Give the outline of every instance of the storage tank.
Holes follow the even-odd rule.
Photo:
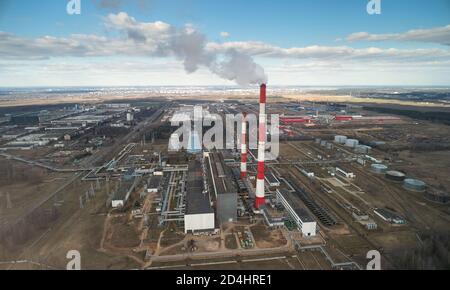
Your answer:
[[[420,180],[414,179],[405,179],[404,182],[403,187],[408,190],[413,191],[419,191],[421,192],[426,190],[426,183]]]
[[[378,174],[382,174],[386,173],[386,172],[388,168],[386,165],[380,164],[372,164],[371,167],[371,171]]]
[[[369,152],[372,148],[370,146],[362,145],[356,145],[355,150],[356,153],[364,154],[368,154]]]
[[[397,181],[400,182],[405,180],[405,174],[401,172],[397,171],[387,171],[385,177],[386,175],[386,178],[393,181]]]
[[[334,137],[336,138],[334,139],[336,143],[342,144],[346,144],[345,143],[347,139],[347,137],[342,135],[338,135]]]
[[[359,141],[355,139],[347,139],[345,143],[346,148],[347,147],[354,148],[359,144]]]

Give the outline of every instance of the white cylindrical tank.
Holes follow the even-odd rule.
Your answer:
[[[346,144],[345,143],[347,139],[347,137],[346,136],[339,135],[335,136],[335,139],[334,139],[336,143],[342,144]]]
[[[408,190],[413,191],[425,191],[426,189],[426,183],[420,180],[407,178],[409,179],[405,179],[404,182],[403,187]]]
[[[356,153],[365,154],[369,153],[369,152],[372,148],[370,146],[362,145],[356,145],[355,147],[355,151]]]
[[[386,165],[380,164],[372,164],[371,167],[372,172],[379,174],[383,174],[386,173],[386,172],[388,168]]]
[[[347,147],[354,148],[359,144],[359,141],[355,139],[347,139],[345,143],[346,148]]]

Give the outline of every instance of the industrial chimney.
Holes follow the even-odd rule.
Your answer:
[[[242,126],[241,145],[241,169],[240,178],[244,180],[247,176],[247,142],[246,144],[247,136],[247,132],[246,117],[246,113],[243,113]]]
[[[257,209],[259,209],[261,205],[265,205],[265,185],[264,187],[265,179],[265,170],[264,166],[265,158],[265,153],[266,131],[266,85],[262,84],[260,87],[260,100],[259,123],[258,146],[258,152],[257,175],[255,207]]]

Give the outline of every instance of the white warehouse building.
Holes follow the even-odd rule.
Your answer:
[[[311,237],[316,236],[317,228],[317,223],[305,209],[298,206],[299,201],[298,199],[298,203],[294,198],[290,192],[283,190],[277,190],[277,198],[283,205],[300,230],[303,236],[307,237]]]

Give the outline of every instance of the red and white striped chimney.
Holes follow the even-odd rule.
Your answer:
[[[242,126],[241,145],[241,167],[240,178],[244,180],[247,176],[247,142],[246,144],[247,136],[247,132],[246,117],[246,113],[243,113]]]
[[[265,205],[265,170],[264,166],[265,158],[265,153],[266,131],[266,85],[262,84],[260,87],[260,98],[259,121],[258,148],[257,178],[256,189],[255,209],[259,209],[261,205]]]

